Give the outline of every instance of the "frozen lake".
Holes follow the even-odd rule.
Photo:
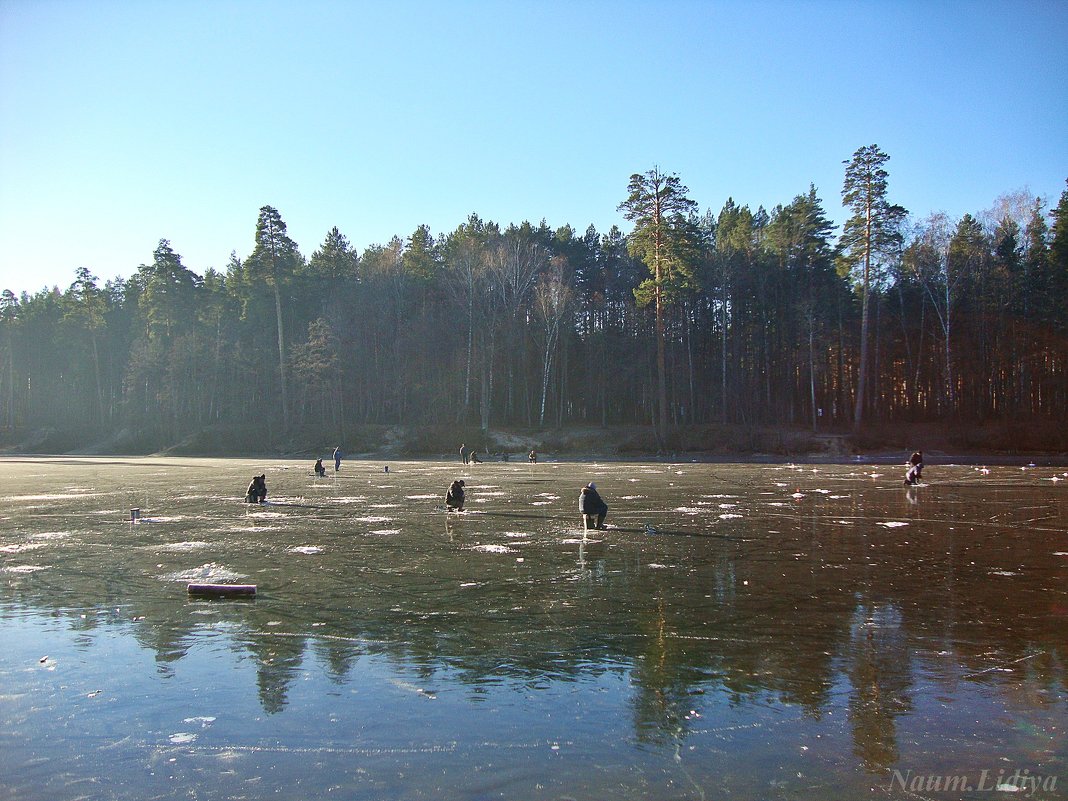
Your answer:
[[[310,461],[131,458],[0,459],[0,799],[261,799],[610,800],[1068,798],[1068,475],[1063,467],[928,466],[923,487],[902,487],[903,466],[781,465],[392,462],[349,462],[316,480]],[[607,531],[582,532],[577,490],[593,479],[610,507]],[[190,581],[254,583],[256,600],[197,600],[186,595]],[[467,481],[467,512],[445,515],[444,490],[457,476]],[[242,503],[249,479],[267,475],[268,505]],[[954,777],[972,792],[946,792],[931,783]],[[1013,776],[1036,780],[1011,796]]]

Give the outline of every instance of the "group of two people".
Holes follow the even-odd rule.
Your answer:
[[[584,526],[597,529],[605,529],[604,521],[608,512],[608,507],[599,494],[594,482],[590,482],[580,490],[579,499],[579,511],[583,516]],[[448,511],[463,511],[465,500],[465,480],[457,479],[450,484],[445,497],[445,504]]]
[[[335,472],[339,471],[343,454],[339,446],[334,449],[332,456],[334,460],[334,468]],[[313,469],[315,473],[318,477],[324,477],[326,473],[322,458],[319,458],[315,463]]]

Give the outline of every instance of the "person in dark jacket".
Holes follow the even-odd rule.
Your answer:
[[[908,462],[909,467],[905,477],[904,483],[907,485],[914,485],[918,483],[922,480],[923,459],[922,455],[922,451],[916,451],[911,456]]]
[[[314,468],[313,468],[316,475],[321,478],[325,476],[326,472],[325,468],[323,464],[323,461],[320,457],[315,463]]]
[[[591,482],[581,489],[579,497],[579,511],[584,517],[584,524],[594,520],[594,525],[589,526],[598,529],[605,529],[604,521],[608,511],[607,506],[597,491],[595,483]]]
[[[267,491],[265,480],[265,474],[258,476],[254,476],[248,487],[245,500],[249,503],[262,503],[266,501]]]
[[[460,458],[463,464],[467,465],[469,462],[469,452],[465,444],[461,444],[459,451]]]
[[[337,446],[333,452],[333,457],[335,465],[334,468],[336,472],[340,470],[341,463],[343,456],[340,446]]]
[[[465,499],[464,480],[455,480],[449,487],[446,494],[445,499],[446,506],[448,511],[463,511],[464,503]]]

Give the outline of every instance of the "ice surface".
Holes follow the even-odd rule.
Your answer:
[[[647,801],[671,798],[793,799],[889,797],[891,772],[961,760],[980,768],[1011,764],[1049,775],[1068,775],[1066,756],[1056,746],[1065,715],[1064,587],[1068,585],[1063,469],[930,465],[922,492],[901,488],[903,469],[852,465],[484,464],[468,483],[473,511],[445,514],[443,492],[460,470],[455,462],[394,462],[384,483],[380,463],[346,462],[341,473],[318,482],[303,465],[250,460],[109,459],[99,460],[0,460],[0,688],[0,772],[12,797],[74,799],[105,785],[115,801],[189,798],[208,787],[219,797],[481,798],[488,797]],[[578,489],[592,479],[609,505],[609,531],[585,533],[577,509]],[[194,600],[181,584],[191,582],[256,583],[254,600]],[[252,507],[242,501],[249,476],[267,471],[271,504]],[[130,508],[140,508],[146,525],[129,525]]]

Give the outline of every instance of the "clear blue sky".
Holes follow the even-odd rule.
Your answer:
[[[1001,194],[1025,188],[1056,203],[1068,174],[1068,1],[728,2],[554,0],[478,2],[277,2],[273,0],[0,0],[0,288],[34,291],[57,283],[64,290],[82,265],[103,280],[133,274],[165,237],[190,270],[225,269],[231,251],[248,256],[260,206],[276,206],[305,256],[318,248],[330,227],[337,226],[359,250],[427,224],[435,235],[452,230],[472,212],[501,224],[546,220],[550,226],[628,228],[617,211],[630,176],[655,166],[678,174],[702,209],[718,211],[728,196],[753,207],[787,203],[814,182],[832,219],[840,224],[843,164],[859,146],[876,143],[890,155],[890,198],[916,214],[981,212]]]

